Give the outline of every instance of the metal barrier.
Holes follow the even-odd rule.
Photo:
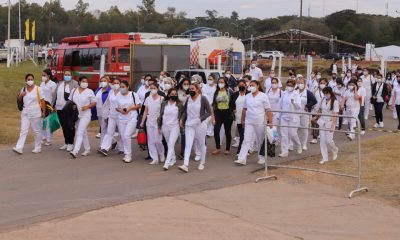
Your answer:
[[[265,164],[264,177],[257,178],[256,182],[263,180],[273,179],[277,180],[277,176],[268,174],[268,167],[282,168],[300,170],[309,171],[339,176],[355,178],[357,179],[357,185],[355,189],[348,194],[350,199],[355,193],[364,191],[368,192],[368,187],[361,187],[361,151],[360,122],[357,117],[341,115],[336,115],[336,117],[348,118],[356,120],[357,131],[353,133],[350,131],[334,130],[334,132],[338,132],[347,133],[357,134],[358,152],[357,171],[357,175],[352,175],[343,173],[327,171],[325,170],[315,169],[285,165],[273,164],[268,164],[267,143],[267,131],[265,131]],[[324,114],[320,114],[304,112],[295,112],[276,110],[272,110],[269,112],[278,113],[284,113],[302,115],[314,116],[316,115],[321,117],[325,116],[330,117],[335,117],[335,115]],[[323,129],[311,127],[310,122],[308,127],[295,126],[275,125],[271,125],[269,126],[283,127],[303,129],[317,130],[322,131],[333,131],[329,129]]]

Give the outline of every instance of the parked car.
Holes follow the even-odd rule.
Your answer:
[[[253,50],[253,51],[250,50],[246,52],[245,55],[246,58],[253,58],[257,57],[257,52]]]
[[[274,54],[277,58],[280,54],[283,57],[285,57],[283,53],[284,52],[276,51],[263,51],[259,53],[258,53],[257,57],[261,59],[273,59]]]
[[[342,58],[340,57],[339,53],[325,53],[327,54],[323,54],[322,53],[321,58],[329,60],[333,60],[333,59],[337,60]]]

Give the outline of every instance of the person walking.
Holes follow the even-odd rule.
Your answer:
[[[376,81],[372,86],[372,92],[371,103],[374,105],[376,124],[375,122],[374,128],[378,128],[376,127],[382,128],[384,127],[383,116],[383,109],[385,101],[385,100],[389,94],[388,85],[383,81],[382,76],[381,74],[377,74],[376,77]]]
[[[44,101],[53,106],[54,104],[54,97],[57,89],[57,85],[53,80],[52,74],[50,69],[44,69],[42,73],[42,81],[40,85],[40,88],[42,92],[44,99]],[[50,146],[52,141],[52,135],[53,135],[50,130],[49,121],[49,116],[48,116],[43,119],[44,125],[43,123],[42,136],[42,142],[44,146]]]

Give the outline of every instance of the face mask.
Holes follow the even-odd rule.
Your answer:
[[[251,68],[255,68],[256,66],[256,64],[251,64]]]
[[[177,101],[178,97],[179,96],[170,96],[170,99],[174,101]]]
[[[208,80],[208,85],[213,85],[214,81],[212,80]]]
[[[86,82],[81,82],[80,87],[84,89],[86,89],[88,87],[88,83]]]
[[[121,88],[120,90],[121,94],[126,94],[128,90],[127,88]]]
[[[252,93],[255,93],[257,89],[255,88],[257,87],[251,86],[247,89]]]
[[[118,84],[114,84],[113,87],[114,90],[119,90],[120,89],[120,85]]]
[[[320,89],[323,89],[327,86],[325,84],[320,84]]]
[[[154,95],[158,93],[158,90],[156,89],[152,89],[151,92],[152,95]]]
[[[317,80],[321,79],[321,75],[317,75]]]
[[[289,92],[293,92],[294,91],[294,87],[287,86],[286,88]]]
[[[33,80],[30,80],[26,81],[26,84],[29,86],[33,86],[34,85],[34,81]]]
[[[358,82],[357,85],[360,87],[362,87],[363,83],[362,82]]]
[[[149,85],[149,84],[147,80],[146,79],[144,83],[146,87],[147,86]]]
[[[355,86],[352,85],[350,86],[347,87],[351,90],[354,90]]]
[[[108,83],[106,82],[101,82],[100,85],[101,88],[105,88],[108,87]]]
[[[189,86],[187,85],[183,85],[183,88],[186,92],[189,88]]]
[[[239,91],[243,92],[244,91],[246,90],[246,87],[244,86],[239,86]]]
[[[143,79],[141,79],[141,84],[145,85],[143,84],[145,84],[145,80]]]
[[[270,75],[271,78],[274,78],[275,76],[274,72],[273,74],[272,72]]]
[[[376,81],[379,83],[383,82],[382,81],[382,79],[377,79]]]
[[[302,90],[306,87],[305,86],[304,84],[298,84],[299,89]]]
[[[45,82],[49,79],[47,77],[43,76],[42,77],[42,82]]]
[[[72,80],[72,76],[64,76],[64,81],[68,82]]]
[[[231,74],[225,74],[225,77],[229,79],[231,76]]]
[[[347,73],[346,75],[347,77],[351,77],[351,73]]]
[[[329,95],[325,95],[325,99],[328,100],[330,100],[331,96]]]
[[[345,76],[345,74],[341,74],[341,78],[344,78]]]
[[[271,87],[274,89],[278,88],[278,84],[274,83],[276,84],[271,84]]]
[[[218,86],[220,88],[224,88],[225,86],[225,84],[223,83],[219,83]]]
[[[164,86],[165,90],[168,90],[172,88],[172,85],[170,84],[165,84]]]
[[[364,70],[363,75],[368,75],[368,72],[365,72]]]
[[[196,92],[194,91],[189,91],[190,96],[192,96],[192,97],[196,95]]]

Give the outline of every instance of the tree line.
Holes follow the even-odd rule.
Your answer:
[[[164,12],[157,12],[155,6],[155,0],[143,0],[136,11],[132,10],[121,11],[117,6],[112,6],[106,11],[88,11],[90,5],[82,0],[78,0],[74,9],[70,10],[64,9],[60,0],[56,0],[40,5],[36,3],[29,3],[25,0],[21,0],[22,36],[24,32],[24,22],[26,18],[36,21],[36,43],[43,44],[53,40],[58,43],[63,37],[84,35],[97,33],[118,32],[155,32],[164,33],[170,36],[179,34],[189,29],[197,27],[209,27],[218,29],[223,33],[227,32],[231,35],[243,39],[290,28],[299,28],[299,16],[282,16],[274,18],[259,19],[254,17],[240,18],[239,13],[234,10],[230,17],[220,16],[216,10],[207,10],[203,16],[189,18],[185,12],[177,11],[175,7],[170,7]],[[359,44],[370,42],[374,43],[378,46],[395,44],[400,45],[400,18],[394,18],[389,16],[362,14],[358,14],[352,10],[344,10],[321,18],[303,17],[302,30],[326,36],[334,35],[339,39]],[[0,5],[0,42],[7,38],[7,25],[8,9],[7,5]],[[11,11],[11,38],[18,38],[18,4],[13,4]]]

